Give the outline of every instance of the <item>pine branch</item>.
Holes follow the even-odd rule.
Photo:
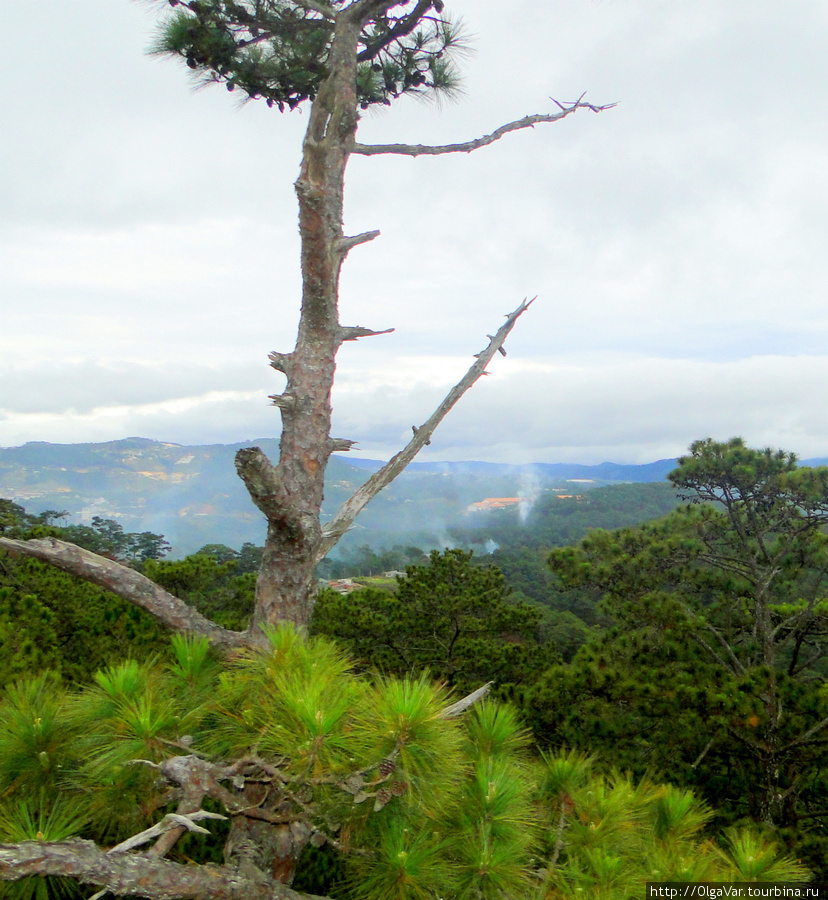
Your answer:
[[[371,230],[373,231],[364,232],[357,235],[342,237],[337,243],[337,250],[344,256],[354,247],[364,243],[370,242],[380,236],[380,230]]]
[[[475,361],[461,380],[449,392],[438,408],[422,426],[413,428],[414,436],[404,449],[395,455],[346,501],[330,521],[323,528],[323,539],[317,554],[320,561],[339,540],[359,513],[379,492],[399,475],[423,447],[430,443],[430,439],[437,427],[462,396],[486,371],[486,367],[496,353],[502,350],[503,344],[518,319],[536,298],[520,303],[516,310],[506,316],[507,321],[490,339],[489,344],[483,351],[475,355]]]
[[[712,747],[716,739],[717,735],[714,734],[710,739],[694,762],[691,764],[690,768],[694,770],[699,766]]]
[[[123,564],[99,555],[70,543],[53,538],[22,540],[0,537],[0,546],[12,553],[42,560],[62,570],[99,586],[143,609],[163,625],[177,632],[203,636],[222,649],[240,648],[248,644],[247,634],[220,627],[183,601],[169,593],[135,570]]]
[[[126,852],[172,831],[189,831],[204,834],[210,834],[209,830],[194,823],[206,818],[221,820],[226,820],[226,816],[202,810],[197,810],[188,814],[180,813],[169,813],[160,822],[122,842],[109,850],[110,854]],[[155,855],[161,856],[165,855],[156,850]]]
[[[723,647],[730,661],[730,665],[697,632],[691,632],[691,637],[713,657],[725,670],[729,670],[736,674],[745,674],[745,668],[726,639],[711,623],[704,621],[701,626],[711,633]],[[679,604],[691,622],[696,618],[696,614],[690,604],[678,600]]]
[[[433,6],[433,0],[419,0],[414,9],[407,15],[402,18],[380,38],[358,54],[357,60],[361,62],[374,59],[380,51],[399,38],[407,36],[419,23],[424,15]],[[383,4],[388,7],[393,4]]]
[[[490,681],[484,685],[443,710],[441,714],[441,718],[452,718],[461,715],[473,705],[487,696],[491,687],[495,683]]]
[[[154,827],[160,829],[157,835],[150,836],[159,838],[149,851],[154,855],[164,857],[170,852],[180,838],[188,831],[198,831],[202,833],[209,834],[207,829],[191,827],[191,823],[203,818],[211,818],[227,819],[219,814],[205,813],[201,808],[205,792],[202,786],[196,778],[181,786],[180,798],[177,810],[172,819],[169,815]],[[131,849],[139,844],[133,844],[122,849]]]
[[[577,100],[569,105],[565,105],[553,100],[561,109],[556,113],[531,115],[504,125],[489,134],[467,142],[437,146],[402,144],[370,145],[354,143],[351,148],[352,153],[369,156],[371,155],[392,154],[413,156],[426,155],[436,155],[460,152],[468,153],[495,142],[510,132],[532,127],[537,124],[555,122],[568,116],[580,109],[588,109],[597,113],[616,107],[617,103],[606,104],[600,106],[584,102],[583,95]]]
[[[147,854],[129,853],[109,853],[87,840],[67,840],[58,842],[28,841],[17,844],[0,844],[0,881],[15,881],[32,876],[54,876],[75,879],[78,883],[102,888],[117,896],[137,896],[152,900],[244,900],[324,900],[274,882],[262,874],[260,878],[245,877],[229,867],[206,865],[185,865]]]
[[[396,329],[390,328],[379,331],[372,330],[362,326],[340,326],[338,336],[340,342],[356,340],[362,337],[375,336],[391,333]]]
[[[813,726],[797,738],[787,743],[781,750],[782,753],[789,753],[792,749],[812,742],[813,737],[817,734],[828,729],[828,716]]]

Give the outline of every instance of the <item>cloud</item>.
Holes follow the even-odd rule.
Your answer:
[[[100,406],[82,411],[71,409],[58,412],[12,413],[0,408],[0,427],[11,447],[31,440],[49,440],[53,442],[80,443],[113,440],[136,436],[182,444],[233,443],[259,437],[278,436],[280,430],[277,413],[258,392],[225,391],[215,391],[153,403],[146,403],[127,406]]]
[[[825,370],[828,203],[828,58],[823,51],[828,12],[822,4],[736,3],[512,3],[480,0],[466,11],[478,50],[467,62],[467,97],[441,110],[406,101],[361,121],[362,140],[448,142],[485,134],[501,123],[579,96],[621,105],[598,116],[586,113],[506,138],[479,153],[429,159],[351,159],[344,221],[348,234],[381,228],[381,239],[353,250],[342,272],[342,322],[396,332],[342,348],[335,391],[335,434],[360,440],[363,455],[389,455],[422,422],[509,311],[525,296],[540,296],[506,344],[510,355],[460,403],[428,450],[428,456],[509,461],[643,461],[682,452],[693,438],[742,433],[750,442],[785,446],[806,456],[825,454]],[[140,435],[179,442],[232,441],[278,432],[278,414],[265,399],[281,385],[265,355],[293,346],[301,292],[294,187],[306,114],[279,115],[258,103],[239,109],[223,91],[192,92],[183,68],[144,56],[157,7],[91,0],[80,5],[44,0],[26,12],[26,31],[38,35],[37,66],[25,40],[5,47],[11,77],[0,84],[6,139],[0,145],[0,283],[5,308],[0,346],[0,442],[90,440]]]
[[[505,360],[468,392],[446,419],[420,458],[434,460],[474,459],[518,463],[561,461],[641,463],[682,454],[692,440],[707,436],[723,439],[739,433],[751,444],[781,446],[805,457],[822,455],[828,440],[828,402],[822,391],[807,392],[809,403],[793,402],[803,394],[803,385],[826,383],[828,362],[823,356],[764,356],[725,362],[655,358],[575,359],[553,364],[545,360]],[[0,426],[10,445],[30,440],[76,441],[105,440],[136,435],[182,443],[226,443],[279,434],[279,415],[266,399],[269,387],[256,385],[252,372],[242,369],[142,371],[78,369],[68,375],[87,392],[74,408],[48,408],[22,396],[15,410],[0,410]],[[367,458],[388,458],[411,438],[411,426],[423,423],[467,365],[468,360],[456,358],[409,357],[340,378],[336,391],[334,434],[360,442],[355,454]]]
[[[178,223],[134,224],[115,229],[31,226],[7,229],[0,256],[7,302],[0,342],[3,361],[27,368],[33,359],[77,360],[100,358],[163,365],[177,360],[198,367],[203,360],[254,359],[264,363],[268,351],[294,340],[301,286],[294,262],[299,240],[292,229],[254,224],[243,218]]]
[[[802,400],[804,385],[825,383],[828,378],[828,359],[810,356],[788,357],[763,356],[725,362],[665,359],[574,360],[556,365],[540,360],[523,362],[508,370],[507,364],[465,396],[441,427],[423,458],[437,459],[477,459],[519,463],[561,461],[601,462],[607,460],[638,463],[679,455],[695,439],[709,435],[721,439],[740,433],[750,444],[783,446],[805,457],[823,454],[828,442],[828,401],[822,392],[807,392],[808,402]],[[367,420],[366,407],[383,428],[364,431],[383,439],[382,453],[393,452],[390,437],[407,438],[411,424],[419,424],[431,411],[417,395],[387,397],[378,385],[371,396],[359,395],[360,414]],[[354,398],[344,393],[337,408],[342,430],[347,427]],[[366,440],[369,434],[345,432],[343,436]],[[429,398],[436,407],[436,389]]]
[[[93,415],[95,410],[117,409],[122,416],[129,415],[131,410],[150,409],[158,405],[173,404],[199,397],[225,393],[232,396],[256,393],[264,397],[269,387],[271,394],[277,384],[269,385],[266,367],[249,365],[198,366],[172,363],[153,364],[86,360],[77,362],[55,362],[50,365],[11,370],[2,377],[5,388],[3,404],[8,414],[32,415],[42,413],[59,416],[63,412],[78,416]]]

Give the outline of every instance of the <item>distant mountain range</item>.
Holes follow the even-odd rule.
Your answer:
[[[234,455],[241,447],[257,445],[274,460],[278,453],[278,440],[262,439],[241,444],[188,446],[135,438],[104,443],[66,444],[31,442],[19,447],[0,448],[0,497],[10,498],[35,514],[50,509],[69,512],[67,523],[89,522],[94,515],[117,520],[130,532],[150,531],[166,535],[177,556],[189,554],[208,543],[222,543],[237,549],[246,541],[261,544],[265,523],[235,472]],[[469,505],[491,497],[522,497],[530,499],[550,490],[583,490],[608,484],[661,481],[677,462],[672,458],[643,465],[538,464],[515,466],[483,462],[416,462],[374,500],[345,539],[345,544],[443,546],[447,527],[462,523]],[[331,515],[383,462],[333,456],[328,468],[324,514]]]

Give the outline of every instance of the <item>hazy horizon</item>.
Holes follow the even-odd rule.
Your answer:
[[[443,423],[421,460],[640,462],[681,455],[695,438],[742,435],[750,446],[774,445],[810,458],[828,448],[828,255],[824,251],[828,234],[828,4],[749,0],[514,3],[479,0],[462,8],[475,50],[464,62],[465,96],[443,107],[406,101],[362,118],[360,140],[446,143],[480,136],[502,124],[579,97],[619,106],[515,133],[475,153],[430,158],[354,157],[348,169],[345,224],[351,234],[379,228],[381,238],[353,250],[342,272],[342,322],[395,332],[342,347],[334,396],[334,436],[357,441],[371,458],[387,458],[402,447],[522,298],[537,296],[490,370]],[[104,441],[139,434],[184,444],[230,442],[240,435],[279,433],[278,411],[266,399],[283,384],[266,355],[293,348],[301,292],[294,189],[307,114],[280,114],[255,101],[242,107],[223,89],[194,92],[185,67],[146,56],[160,6],[119,0],[42,1],[27,9],[26,27],[37,36],[37,66],[31,63],[31,41],[11,40],[3,53],[9,75],[0,84],[6,129],[0,152],[0,297],[0,443]],[[9,5],[0,12],[9,35],[20,29]]]

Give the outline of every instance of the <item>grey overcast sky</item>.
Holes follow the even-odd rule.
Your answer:
[[[339,361],[334,434],[359,441],[361,457],[384,457],[398,449],[522,297],[538,295],[492,369],[443,424],[425,458],[512,462],[643,462],[680,454],[694,438],[742,435],[750,444],[782,446],[804,457],[828,454],[828,0],[471,0],[450,4],[473,37],[475,52],[466,61],[465,97],[443,108],[409,100],[362,119],[361,141],[441,143],[470,139],[527,114],[553,110],[550,97],[620,103],[617,108],[519,132],[469,156],[354,158],[349,166],[346,232],[381,229],[381,239],[352,251],[342,281],[343,322],[396,332],[345,346]],[[298,240],[293,190],[306,114],[281,114],[255,103],[242,107],[223,89],[193,92],[184,67],[145,56],[160,6],[126,0],[43,0],[28,5],[0,1],[3,132],[0,149],[0,444],[100,441],[139,436],[180,443],[236,442],[279,434],[278,411],[266,401],[282,384],[267,362],[267,351],[292,349],[299,308]]]

